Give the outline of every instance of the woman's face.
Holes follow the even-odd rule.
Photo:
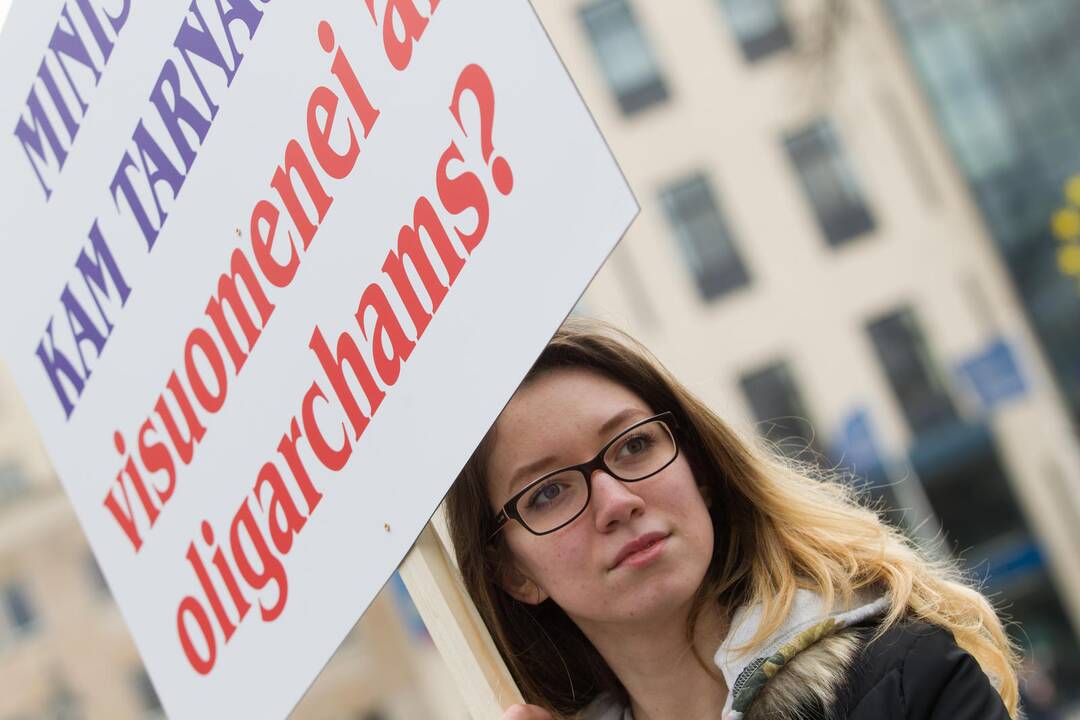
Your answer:
[[[503,579],[506,589],[524,602],[538,602],[550,597],[579,625],[616,623],[657,618],[685,606],[700,585],[713,553],[712,521],[683,452],[658,474],[634,483],[625,483],[600,470],[593,472],[591,501],[583,514],[568,525],[548,535],[536,536],[513,520],[502,531],[514,559],[517,573]],[[548,371],[518,390],[497,421],[494,447],[487,468],[491,506],[497,509],[518,490],[547,472],[588,461],[614,436],[637,421],[670,408],[651,408],[629,389],[584,368]],[[622,559],[629,544],[660,537],[656,544]]]

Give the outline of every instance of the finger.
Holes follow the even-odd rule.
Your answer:
[[[518,704],[510,707],[504,713],[501,720],[554,720],[553,716],[543,708],[533,705]]]

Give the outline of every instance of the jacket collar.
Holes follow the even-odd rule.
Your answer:
[[[857,595],[849,605],[837,605],[826,609],[822,596],[807,590],[797,590],[790,613],[778,630],[757,646],[743,648],[761,626],[763,608],[759,605],[743,607],[735,613],[729,633],[714,656],[714,661],[722,673],[729,689],[728,698],[721,716],[727,720],[739,720],[766,682],[787,662],[800,652],[824,637],[844,628],[883,614],[889,607],[889,598],[882,595]]]

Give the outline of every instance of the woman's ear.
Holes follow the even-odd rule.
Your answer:
[[[526,604],[537,605],[548,599],[549,595],[533,580],[522,573],[514,561],[503,564],[500,574],[500,584],[504,591],[519,601]]]

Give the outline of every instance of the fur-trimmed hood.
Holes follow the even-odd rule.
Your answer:
[[[832,707],[862,644],[859,634],[852,626],[882,615],[888,608],[887,597],[861,597],[851,606],[826,609],[822,597],[809,591],[798,590],[790,614],[779,629],[760,645],[741,649],[760,627],[762,609],[757,606],[740,609],[735,615],[728,635],[715,654],[714,661],[722,673],[729,688],[728,698],[720,716],[725,720],[793,720],[807,716],[807,712],[816,709],[819,713]],[[631,709],[607,696],[600,696],[580,716],[580,720],[633,720]]]
[[[808,707],[829,708],[833,706],[838,688],[842,686],[860,645],[857,633],[846,629],[886,613],[889,603],[887,597],[858,597],[851,606],[826,608],[822,597],[810,591],[798,590],[790,613],[779,629],[760,645],[742,649],[761,626],[762,607],[756,606],[740,609],[734,616],[729,633],[713,658],[723,675],[730,691],[721,716],[726,720],[782,719],[801,716],[798,711]]]

